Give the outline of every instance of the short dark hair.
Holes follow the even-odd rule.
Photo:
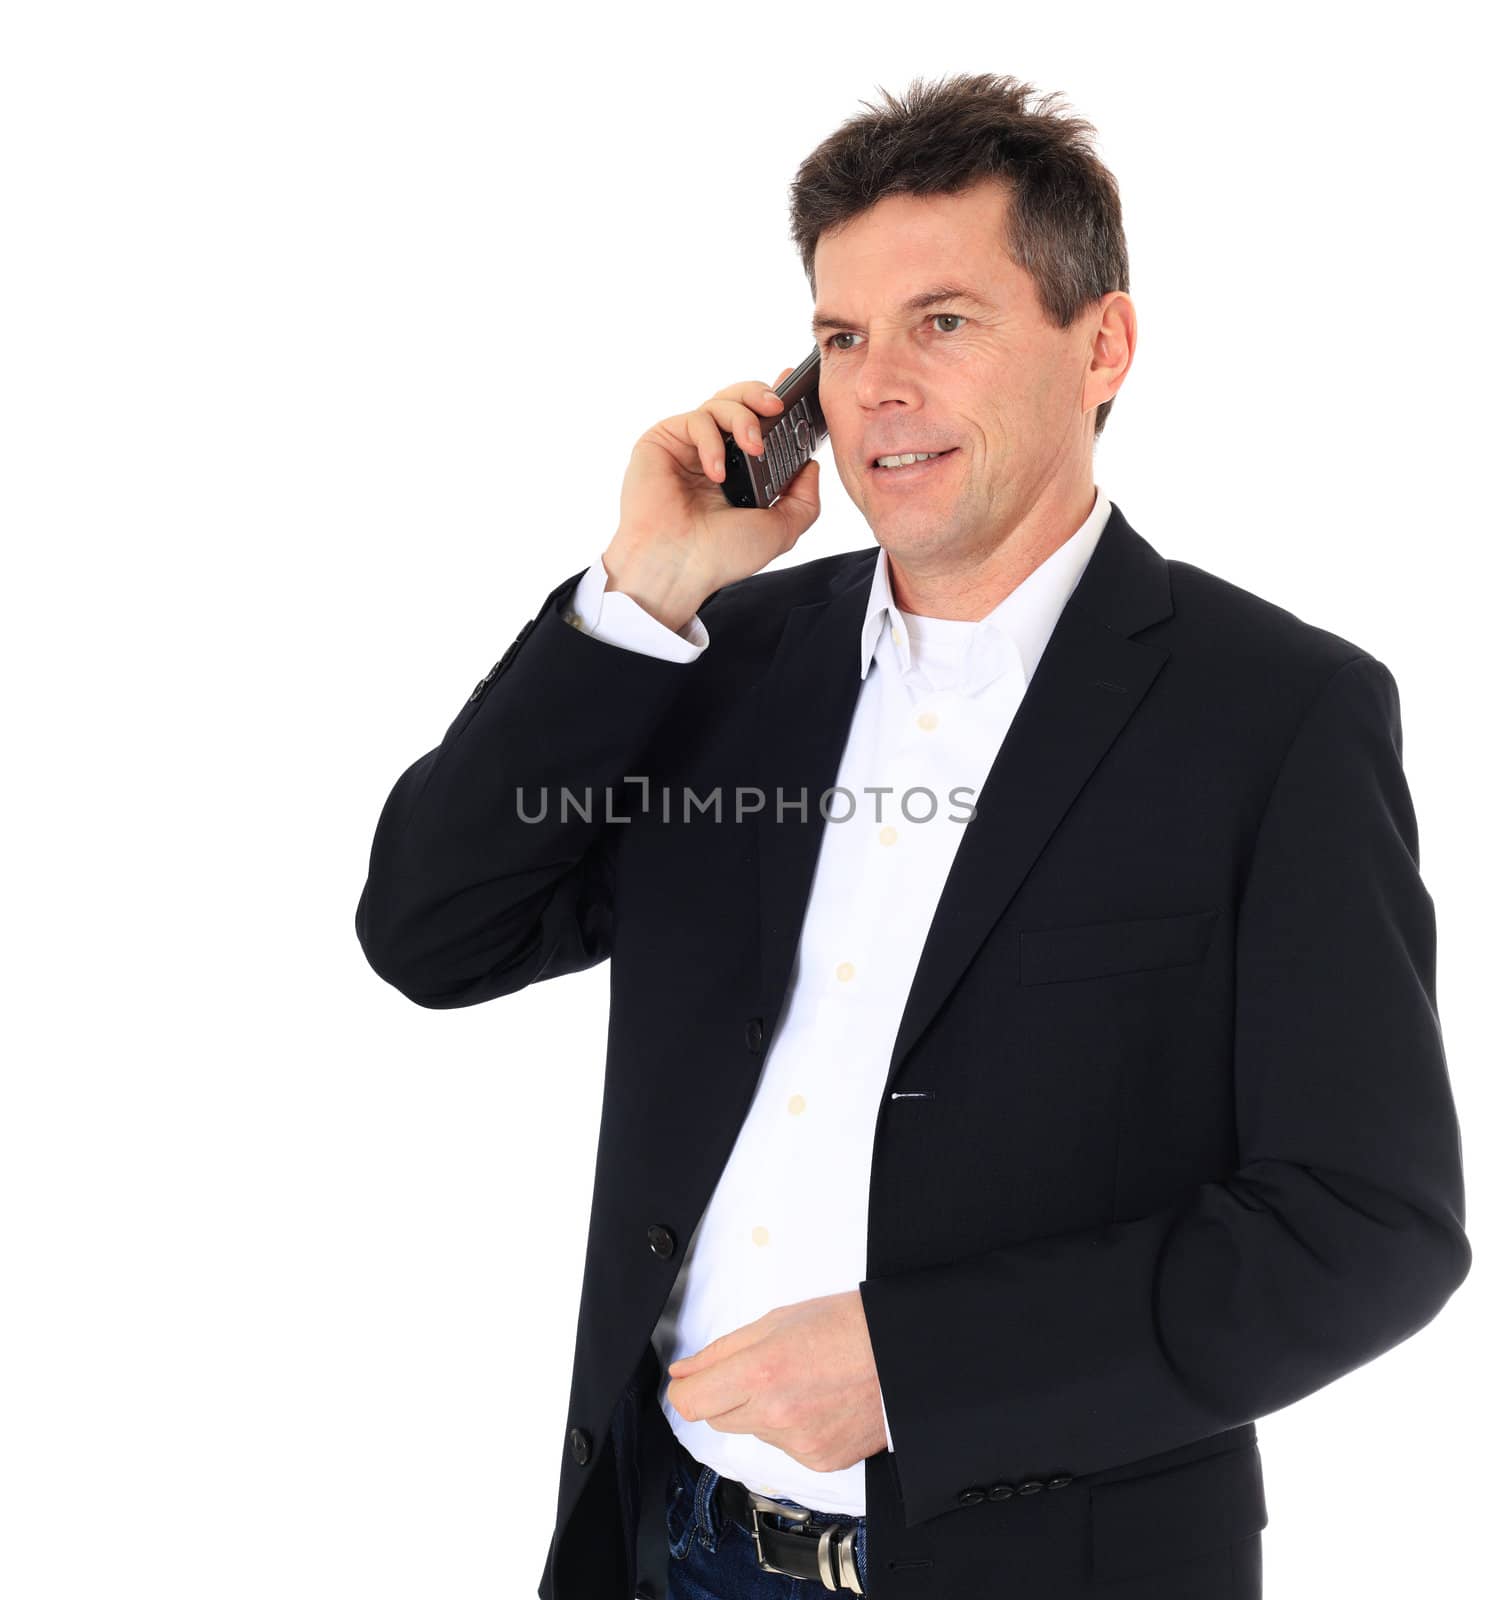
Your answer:
[[[1034,87],[1005,75],[961,74],[926,85],[916,77],[900,101],[877,85],[886,102],[846,121],[803,161],[790,188],[791,235],[801,255],[812,294],[817,292],[814,264],[818,240],[892,193],[925,196],[955,193],[990,178],[1009,184],[1004,241],[1011,258],[1032,276],[1045,316],[1062,329],[1110,290],[1129,291],[1128,259],[1117,182],[1093,150],[1094,126],[1080,117],[1062,115],[1059,94],[1048,94],[1029,107]],[[1101,433],[1113,404],[1112,396],[1096,408],[1095,438]]]

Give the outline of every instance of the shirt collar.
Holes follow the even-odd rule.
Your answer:
[[[1087,520],[975,625],[971,646],[964,657],[972,674],[975,662],[993,661],[996,632],[1012,641],[1028,684],[1067,599],[1078,583],[1108,519],[1111,504],[1104,490],[1095,484],[1095,502]],[[886,549],[880,545],[861,633],[861,676],[864,680],[874,658],[894,654],[901,673],[905,675],[914,667],[909,632],[893,596]],[[969,693],[978,685],[970,682],[964,686]]]

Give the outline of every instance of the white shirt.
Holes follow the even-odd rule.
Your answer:
[[[878,1108],[906,998],[964,826],[1067,598],[1081,576],[1110,514],[1109,499],[1099,487],[1088,520],[980,621],[936,619],[898,611],[884,548],[879,550],[860,637],[862,681],[832,798],[788,988],[750,1109],[691,1241],[651,1340],[662,1369],[661,1404],[672,1429],[697,1460],[758,1491],[830,1513],[865,1515],[865,1463],[819,1473],[752,1435],[726,1432],[682,1418],[668,1402],[668,1363],[783,1305],[858,1288],[865,1274],[869,1179]],[[579,582],[565,617],[597,639],[678,662],[692,662],[710,642],[698,616],[674,633],[622,592],[604,590],[609,577],[600,557]]]

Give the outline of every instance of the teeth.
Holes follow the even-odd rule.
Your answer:
[[[932,459],[946,452],[934,452],[932,453],[920,453],[905,455],[890,455],[879,458],[876,464],[883,467],[894,468],[900,465],[913,463],[920,460]]]

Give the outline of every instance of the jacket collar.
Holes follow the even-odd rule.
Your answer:
[[[1110,502],[1107,523],[1059,615],[956,851],[907,1000],[889,1067],[888,1082],[998,921],[1090,774],[1127,724],[1170,653],[1132,636],[1173,614],[1167,563]],[[844,555],[823,599],[793,607],[757,696],[752,768],[767,801],[751,820],[757,831],[761,928],[760,1009],[771,1038],[795,954],[824,825],[819,799],[835,781],[862,682],[860,644],[880,546]],[[803,789],[808,805],[779,811],[777,795],[797,801]]]
[[[979,635],[998,633],[1008,639],[1021,663],[1024,679],[1029,684],[1065,601],[1083,573],[1110,515],[1111,503],[1102,487],[1096,485],[1093,506],[1083,524],[1054,550],[984,617],[970,626],[972,642],[965,661],[971,672],[964,692],[973,693],[978,686],[972,668],[978,653],[992,660],[996,652]],[[896,604],[888,552],[879,546],[873,568],[861,636],[861,676],[864,681],[873,661],[892,651],[899,671],[905,676],[914,666],[913,627]]]

